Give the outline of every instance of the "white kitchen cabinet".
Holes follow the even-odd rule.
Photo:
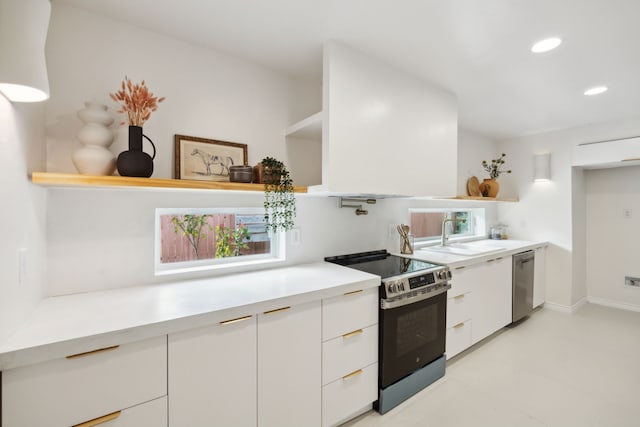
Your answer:
[[[633,137],[607,141],[595,142],[588,142],[577,145],[574,149],[574,153],[573,166],[578,166],[586,168],[603,168],[627,166],[636,165],[640,164],[640,137]]]
[[[157,409],[157,405],[143,406],[147,403],[167,395],[167,336],[155,338],[118,346],[90,350],[64,358],[2,371],[2,425],[8,427],[34,427],[39,426],[66,427],[109,415],[115,419],[112,425],[125,426],[133,425],[153,427],[166,425],[166,402],[164,411]],[[126,421],[136,419],[139,412],[154,414],[148,420],[137,424]],[[154,424],[149,420],[163,419],[160,423]],[[162,418],[157,414],[162,411]]]
[[[278,427],[321,426],[321,301],[316,301],[305,304],[277,309],[258,314],[258,427]]]
[[[452,357],[507,325],[511,323],[512,313],[512,256],[494,258],[484,262],[456,268],[452,270],[451,288],[448,292],[447,311],[447,336],[446,353],[448,358]]]
[[[472,311],[472,343],[476,343],[505,326],[511,323],[512,315],[512,256],[500,257],[468,268],[465,274],[471,274],[474,285]]]
[[[534,269],[534,277],[533,300],[533,308],[537,307],[541,305],[545,302],[546,288],[546,247],[542,246],[542,247],[535,248]]]
[[[448,359],[453,357],[471,345],[471,330],[472,302],[473,292],[464,292],[461,286],[452,287],[448,292],[447,304],[446,337],[446,354]]]
[[[454,95],[387,63],[367,56],[335,41],[330,41],[325,45],[323,61],[323,111],[289,128],[289,136],[301,135],[318,139],[318,132],[310,132],[321,124],[321,148],[322,152],[321,181],[309,186],[309,192],[317,191],[334,193],[431,196],[454,196],[456,191],[457,137],[457,105]],[[292,165],[292,170],[299,169],[297,165]]]
[[[323,300],[322,313],[323,328],[322,359],[322,427],[334,426],[371,407],[372,402],[377,401],[378,355],[378,309],[379,299],[377,287],[366,290],[352,292]]]
[[[200,328],[169,335],[168,345],[169,409],[169,425],[173,427],[215,425],[241,427],[255,427],[257,418],[257,402],[256,398],[257,376],[257,328],[255,316],[248,315]]]

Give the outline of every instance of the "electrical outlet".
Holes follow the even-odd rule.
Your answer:
[[[636,277],[625,276],[625,286],[640,288],[640,278]]]
[[[301,230],[298,228],[294,228],[290,230],[290,241],[291,245],[295,245],[296,246],[301,244]]]
[[[22,285],[26,281],[27,271],[27,252],[28,252],[27,248],[20,248],[18,251],[18,285]]]
[[[624,208],[623,211],[623,218],[628,219],[632,218],[632,209],[628,208]]]

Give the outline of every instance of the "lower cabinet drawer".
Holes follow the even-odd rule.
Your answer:
[[[8,427],[69,427],[159,398],[167,394],[167,336],[156,338],[76,355],[28,366],[2,371],[2,427]]]
[[[447,329],[446,336],[446,353],[447,359],[450,359],[459,353],[471,346],[471,337],[472,321],[470,320],[459,323],[450,328]]]
[[[167,397],[165,396],[124,410],[91,420],[89,420],[74,427],[146,427],[168,427],[167,406]]]
[[[378,323],[379,292],[377,287],[347,293],[336,297],[324,299],[322,303],[322,311],[323,315],[322,324],[322,340],[324,341],[335,338],[359,328],[371,326]]]
[[[322,394],[322,423],[323,427],[327,427],[336,425],[361,409],[377,400],[378,396],[378,364],[376,363],[354,372],[324,386]]]
[[[450,328],[472,317],[472,305],[471,301],[473,293],[470,292],[466,293],[461,293],[454,296],[449,295],[447,302],[447,316],[446,327]]]
[[[378,324],[365,328],[356,330],[334,339],[324,342],[322,346],[323,355],[322,360],[323,365],[322,374],[322,384],[325,385],[361,368],[377,362],[378,356]]]

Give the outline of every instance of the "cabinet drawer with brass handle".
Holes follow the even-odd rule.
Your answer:
[[[379,301],[378,288],[371,288],[360,291],[325,299],[322,301],[323,321],[323,325],[322,329],[323,341],[335,338],[359,329],[373,325],[378,323],[378,309]]]
[[[473,292],[468,292],[462,294],[456,295],[452,297],[450,296],[447,301],[447,319],[446,324],[448,328],[472,318],[472,304]]]
[[[356,330],[323,343],[322,348],[322,384],[326,384],[364,367],[376,362],[378,354],[378,325],[374,325],[369,327]]]
[[[127,344],[92,349],[65,357],[37,364],[7,370],[2,372],[2,426],[91,426],[108,423],[120,426],[124,412],[115,418],[119,411],[165,396],[167,392],[167,336],[154,338]]]
[[[340,422],[353,413],[354,409],[362,408],[366,405],[370,406],[373,401],[377,400],[378,390],[378,364],[375,363],[364,368],[352,371],[347,374],[324,386],[322,392],[322,420],[323,426],[330,426],[335,425]]]

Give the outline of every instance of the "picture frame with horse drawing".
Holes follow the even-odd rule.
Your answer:
[[[215,140],[175,134],[175,179],[229,182],[229,167],[235,165],[246,165],[248,161],[248,152],[246,144]]]

